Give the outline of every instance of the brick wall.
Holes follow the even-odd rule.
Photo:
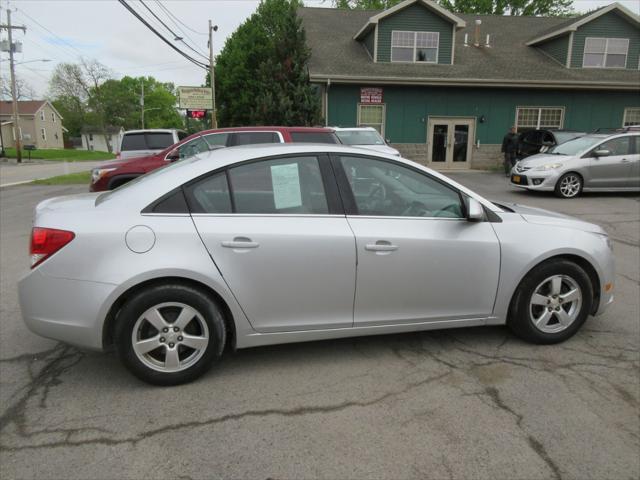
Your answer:
[[[487,169],[501,166],[503,160],[500,151],[501,145],[486,144],[479,147],[472,146],[471,169]],[[391,144],[394,148],[398,149],[403,157],[424,165],[430,166],[427,160],[428,156],[427,149],[427,144]]]

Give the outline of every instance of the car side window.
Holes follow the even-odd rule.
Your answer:
[[[245,214],[325,214],[329,213],[327,200],[317,157],[313,156],[286,158],[270,160],[264,160],[243,165],[229,169],[229,176],[236,213]]]
[[[229,134],[225,133],[215,133],[213,134],[204,135],[203,137],[209,145],[216,146],[224,146],[226,145]]]
[[[370,158],[341,156],[340,160],[351,188],[359,215],[380,216],[464,218],[464,213],[459,192],[426,175],[399,164]]]
[[[200,153],[205,152],[209,150],[209,145],[202,137],[198,137],[182,145],[178,149],[180,159],[188,158]]]
[[[210,176],[186,186],[184,191],[191,213],[224,214],[232,213],[232,207],[229,188],[225,171]]]
[[[629,135],[624,137],[619,137],[605,142],[596,148],[596,150],[610,150],[610,156],[615,156],[626,155],[631,154],[632,150],[631,138]]]
[[[273,132],[239,132],[234,134],[233,145],[249,145],[253,144],[276,143],[280,143],[280,139],[277,133]]]

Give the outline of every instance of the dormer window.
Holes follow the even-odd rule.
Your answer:
[[[607,38],[587,37],[585,41],[583,63],[583,67],[588,68],[625,68],[627,63],[627,57],[629,45],[629,39],[621,38]]]
[[[397,31],[393,30],[392,35],[391,62],[412,62],[438,63],[439,32],[427,32]]]

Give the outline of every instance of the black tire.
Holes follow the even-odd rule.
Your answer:
[[[130,372],[140,379],[150,384],[167,386],[182,384],[192,381],[206,373],[221,355],[225,346],[226,332],[224,318],[221,310],[211,298],[201,291],[190,286],[172,283],[156,285],[140,291],[125,303],[118,316],[114,333],[115,345],[118,356]],[[197,350],[179,344],[182,337],[172,338],[180,333],[167,332],[167,339],[146,320],[138,320],[151,308],[168,304],[160,309],[169,322],[172,314],[174,323],[181,307],[170,304],[185,305],[195,310],[197,314],[184,329],[184,334],[187,338],[187,328],[197,329],[195,335],[205,335],[197,332],[199,328],[208,335],[207,347]],[[133,342],[134,326],[138,332],[145,327],[149,332],[149,338],[158,337],[166,342],[173,340],[177,343],[162,345],[140,358],[134,349]],[[161,371],[165,368],[158,364],[158,371],[148,364],[168,353],[169,345],[175,348],[177,357],[192,355],[193,362],[180,371]]]
[[[545,262],[531,270],[521,282],[516,291],[512,300],[507,324],[517,336],[529,342],[539,344],[551,344],[563,342],[575,334],[586,320],[592,307],[593,299],[593,291],[591,281],[588,275],[579,265],[567,260],[558,260]],[[581,305],[576,310],[576,317],[570,325],[563,330],[551,333],[543,331],[534,324],[532,309],[541,307],[531,305],[535,291],[541,283],[553,276],[562,276],[567,277],[580,287],[581,295]],[[559,320],[554,311],[552,321],[558,322],[558,328],[562,328],[559,324]]]
[[[557,181],[554,192],[558,198],[569,199],[578,197],[582,192],[584,184],[583,178],[579,174],[572,172],[568,172],[561,176],[559,180]]]

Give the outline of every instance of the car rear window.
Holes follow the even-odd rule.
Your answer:
[[[340,143],[338,139],[334,133],[328,132],[291,132],[291,137],[293,142],[300,143],[315,143],[332,144],[336,144]]]
[[[253,144],[274,143],[280,143],[280,139],[277,133],[273,132],[243,132],[234,134],[233,145],[249,145]]]
[[[150,150],[162,150],[174,144],[174,139],[171,132],[142,132],[138,133],[129,133],[124,135],[122,141],[121,151]]]

